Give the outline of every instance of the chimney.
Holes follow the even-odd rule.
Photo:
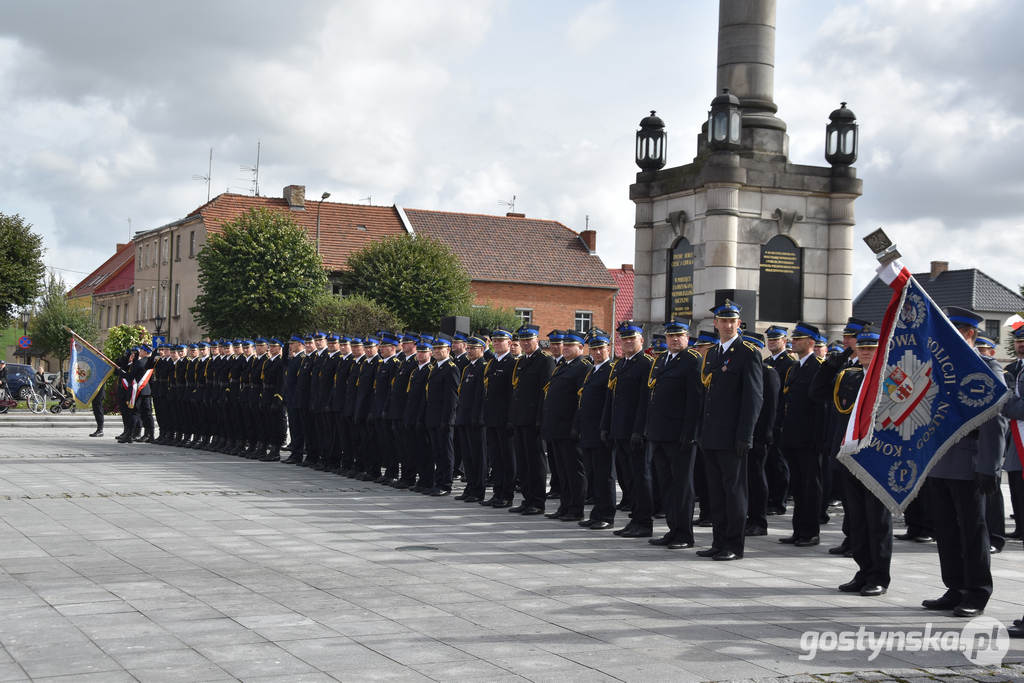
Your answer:
[[[596,250],[596,230],[587,229],[579,233],[579,237],[586,246],[591,254],[595,254]]]
[[[513,212],[507,212],[505,217],[514,218],[524,218],[526,217],[525,213]]]
[[[634,264],[622,264],[621,270],[625,272],[631,272],[634,270],[633,265]]]
[[[948,271],[948,267],[949,263],[945,261],[931,261],[930,276],[930,280],[934,280],[943,273]]]
[[[115,251],[118,252],[122,250],[124,248],[128,246],[128,244],[126,243],[116,243],[116,247]]]
[[[305,185],[290,185],[283,188],[283,197],[286,201],[291,211],[304,211],[305,197]]]

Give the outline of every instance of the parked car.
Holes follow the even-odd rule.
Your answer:
[[[27,398],[29,387],[36,387],[35,376],[35,369],[29,365],[13,363],[7,363],[7,389],[11,396],[20,400]]]

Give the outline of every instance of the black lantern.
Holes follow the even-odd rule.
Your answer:
[[[155,335],[160,336],[163,323],[165,319],[162,315],[158,312],[154,319],[156,328]]]
[[[636,134],[635,162],[644,171],[656,171],[664,167],[666,163],[666,148],[667,136],[662,118],[655,116],[655,110],[651,110],[650,115],[641,120],[640,127]]]
[[[739,98],[729,93],[728,88],[723,88],[722,93],[712,100],[707,122],[707,140],[711,148],[717,150],[734,150],[739,148],[741,139],[741,126],[742,118]]]
[[[826,141],[825,158],[832,166],[849,166],[857,160],[858,140],[858,128],[855,115],[851,110],[846,108],[846,102],[841,102],[841,107],[833,111],[829,116],[830,122],[826,127]]]

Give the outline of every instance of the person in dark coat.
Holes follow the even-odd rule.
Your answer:
[[[766,473],[766,463],[768,451],[774,437],[780,385],[780,378],[775,368],[764,362],[762,366],[763,380],[763,402],[754,431],[752,447],[748,454],[748,509],[746,526],[744,532],[745,536],[763,536],[767,534],[767,505],[769,488]],[[766,341],[764,335],[752,331],[743,334],[743,339],[763,350]]]
[[[621,340],[623,355],[616,363],[610,374],[608,395],[605,402],[602,423],[603,436],[611,441],[617,469],[628,471],[628,478],[619,470],[620,481],[624,481],[623,497],[631,500],[631,520],[626,526],[615,531],[615,535],[630,538],[652,537],[653,519],[653,498],[651,470],[645,454],[643,436],[646,423],[647,387],[653,358],[644,352],[643,328],[640,324],[630,320],[619,324],[616,330]]]
[[[408,445],[413,472],[410,476],[414,482],[408,489],[414,492],[419,493],[429,492],[433,487],[433,461],[428,432],[424,424],[427,383],[432,366],[431,361],[432,339],[426,335],[421,335],[416,343],[415,366],[409,376],[407,387],[407,395],[404,409],[403,420],[409,439]]]
[[[469,503],[478,503],[484,499],[486,485],[487,467],[484,432],[484,402],[485,398],[483,353],[485,345],[483,340],[475,336],[469,336],[466,342],[467,348],[458,391],[458,404],[455,423],[455,432],[462,456],[462,467],[466,480],[466,488],[454,499]]]
[[[594,501],[589,517],[579,522],[580,526],[595,530],[604,530],[613,527],[616,510],[616,475],[612,447],[607,438],[602,438],[602,424],[610,374],[614,364],[610,359],[612,349],[610,340],[603,330],[591,329],[586,340],[593,364],[588,369],[580,389],[579,404],[575,417],[575,430],[578,436],[578,445],[582,452],[589,480],[592,484],[590,494]]]
[[[443,332],[434,337],[431,353],[433,361],[427,380],[424,421],[430,443],[432,486],[422,493],[433,496],[445,496],[451,494],[454,462],[454,421],[459,399],[458,390],[461,370],[450,358],[451,337]]]
[[[290,455],[284,462],[290,464],[296,464],[301,462],[305,448],[304,425],[302,421],[301,398],[303,394],[303,388],[300,378],[302,368],[306,358],[303,336],[292,335],[289,342],[290,352],[285,377],[285,399],[289,433],[290,437]],[[308,382],[304,389],[308,391]]]
[[[382,463],[371,411],[373,391],[373,383],[380,360],[378,353],[378,338],[368,335],[363,340],[364,353],[356,383],[355,403],[352,413],[353,428],[359,432],[359,440],[362,456],[362,470],[358,473],[356,478],[363,481],[377,481],[381,476]]]
[[[954,616],[970,618],[982,615],[993,590],[990,562],[990,542],[985,515],[985,497],[992,494],[998,485],[997,474],[1004,455],[1007,429],[1006,417],[1000,414],[993,417],[952,446],[930,470],[924,487],[933,519],[942,578],[947,591],[938,598],[923,601],[922,605],[929,610],[952,610]],[[950,306],[944,309],[945,314],[972,348],[984,317],[965,309]],[[1003,370],[994,359],[986,358],[986,363],[1002,379]]]
[[[1024,325],[1014,331],[1014,344],[1018,359],[1005,368],[1006,375],[1010,380],[1010,385],[1013,389],[1010,399],[1003,406],[1002,415],[1012,421],[1024,421]],[[1014,484],[1020,485],[1022,481],[1021,466],[1024,461],[1024,428],[1018,431],[1020,424],[1015,425],[1011,422],[1008,437],[1005,459],[1011,494],[1011,503],[1013,503]],[[1024,617],[1016,620],[1007,628],[1010,638],[1024,638]],[[1014,506],[1018,533],[1022,528],[1022,520],[1018,507]]]
[[[798,358],[782,378],[783,391],[781,432],[782,446],[791,474],[790,482],[794,504],[791,535],[780,539],[780,543],[804,547],[819,545],[820,513],[822,493],[821,453],[822,433],[825,421],[824,406],[814,401],[810,393],[811,384],[822,362],[812,351],[819,334],[817,327],[801,321],[795,326],[792,334],[793,348]]]
[[[550,377],[555,365],[554,359],[540,350],[538,339],[538,325],[523,325],[516,332],[523,355],[515,361],[512,376],[512,398],[509,416],[514,432],[514,440],[517,458],[524,468],[518,475],[524,499],[520,505],[509,508],[509,512],[527,515],[541,515],[544,511],[547,489],[547,466],[540,433],[544,386]]]
[[[483,416],[485,428],[485,441],[493,477],[492,497],[482,500],[480,504],[497,508],[508,508],[512,506],[516,476],[516,458],[513,442],[513,431],[510,419],[510,409],[512,401],[512,379],[516,360],[511,351],[512,333],[502,329],[494,329],[492,333],[493,356],[484,367],[484,393]]]
[[[767,514],[772,515],[780,515],[786,512],[785,502],[789,493],[790,475],[789,468],[781,449],[781,427],[782,413],[780,409],[782,398],[781,382],[787,370],[796,362],[787,350],[789,330],[784,327],[773,325],[765,331],[765,343],[769,354],[764,360],[764,364],[775,369],[780,381],[780,385],[776,401],[776,423],[772,426],[773,432],[772,439],[768,446],[765,464],[765,471],[768,488]]]
[[[404,422],[405,409],[412,372],[417,368],[416,351],[417,336],[406,331],[401,337],[401,352],[397,354],[399,365],[392,381],[392,386],[388,400],[388,418],[391,423],[399,461],[398,466],[399,471],[398,478],[392,485],[398,489],[407,489],[416,484],[415,452],[411,445],[412,437]]]
[[[265,432],[268,451],[259,457],[260,461],[279,462],[281,458],[281,448],[284,444],[286,432],[285,401],[284,395],[287,358],[282,353],[282,342],[272,337],[268,342],[268,355],[261,372],[260,402],[262,416],[266,423]]]
[[[377,366],[373,381],[373,393],[370,412],[383,473],[374,483],[392,485],[398,480],[399,470],[398,448],[396,444],[393,426],[388,415],[388,406],[394,378],[398,371],[402,360],[396,353],[398,341],[391,332],[381,331],[379,345],[380,362]]]
[[[699,375],[701,355],[689,347],[689,326],[684,322],[673,320],[664,324],[666,350],[657,357],[650,369],[648,381],[648,400],[645,431],[648,467],[653,467],[660,490],[660,498],[666,513],[667,532],[659,538],[650,538],[649,543],[671,549],[691,548],[694,544],[692,517],[695,503],[693,481],[696,421],[700,408]]]
[[[553,460],[559,472],[559,504],[557,509],[545,516],[567,522],[583,520],[587,485],[586,472],[582,456],[573,433],[573,425],[580,398],[579,393],[585,376],[590,366],[581,357],[584,337],[573,330],[565,330],[559,339],[561,357],[545,387],[542,412],[541,434],[553,456]]]
[[[724,561],[743,558],[745,524],[747,513],[747,454],[752,445],[754,429],[763,403],[763,376],[760,350],[753,344],[743,341],[739,333],[741,309],[727,298],[722,305],[713,308],[715,327],[719,334],[719,343],[707,351],[701,369],[701,382],[704,392],[697,439],[703,451],[708,484],[708,497],[713,527],[712,547],[697,552],[698,556]]]

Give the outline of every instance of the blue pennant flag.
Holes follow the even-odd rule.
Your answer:
[[[69,377],[71,390],[76,400],[82,408],[88,406],[101,388],[103,384],[113,371],[113,366],[106,359],[77,337],[73,335],[71,343],[71,356]]]
[[[866,372],[837,458],[893,512],[902,512],[918,493],[929,471],[955,443],[995,415],[1009,394],[1003,381],[963,337],[899,260],[879,267],[879,276],[893,291],[881,326],[879,348]]]

